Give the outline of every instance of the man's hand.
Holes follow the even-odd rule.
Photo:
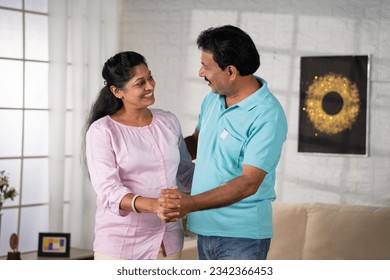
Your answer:
[[[180,191],[176,188],[171,188],[169,189],[161,190],[160,197],[158,200],[161,206],[165,211],[165,218],[170,215],[174,212],[178,211],[179,216],[178,214],[177,218],[180,218],[186,216],[189,211],[190,196],[184,193],[178,192]]]
[[[196,159],[197,150],[197,146],[198,142],[199,131],[195,129],[194,133],[191,135],[184,138],[187,148],[191,156],[192,160]]]
[[[178,190],[178,188],[179,187],[175,186],[168,189],[162,190],[160,194],[160,198],[158,199],[157,200],[158,207],[157,208],[157,214],[160,219],[165,222],[174,222],[178,220],[181,216],[180,215],[180,200],[182,195]],[[170,192],[169,193],[169,198],[168,199],[162,198],[163,194],[166,191]]]

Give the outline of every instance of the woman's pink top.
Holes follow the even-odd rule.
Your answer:
[[[89,172],[92,184],[97,194],[94,251],[111,256],[126,259],[156,259],[162,242],[168,255],[182,250],[184,237],[181,220],[171,223],[162,222],[156,214],[127,212],[119,209],[120,202],[125,195],[131,193],[140,195],[144,197],[159,198],[160,190],[178,185],[182,187],[181,191],[188,191],[191,185],[194,165],[188,152],[184,142],[179,122],[172,113],[156,109],[150,109],[153,115],[153,119],[150,125],[142,127],[127,126],[113,120],[110,116],[106,116],[94,122],[90,127],[86,136],[86,152]]]

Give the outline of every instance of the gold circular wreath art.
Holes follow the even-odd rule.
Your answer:
[[[326,134],[333,135],[337,134],[351,127],[354,122],[355,122],[359,112],[360,103],[358,90],[356,85],[352,83],[345,76],[343,76],[330,73],[323,76],[315,76],[315,77],[311,85],[309,86],[305,100],[305,107],[302,109],[307,112],[310,121],[318,131]],[[343,106],[337,114],[332,115],[325,112],[322,105],[324,97],[331,92],[335,92],[339,94],[343,101]]]

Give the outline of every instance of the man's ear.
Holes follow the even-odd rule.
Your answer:
[[[227,68],[227,72],[230,77],[231,78],[235,78],[238,73],[238,71],[236,67],[232,65],[229,65]]]

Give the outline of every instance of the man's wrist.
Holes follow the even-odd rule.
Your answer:
[[[186,214],[191,212],[195,212],[200,210],[198,206],[197,200],[197,196],[187,196],[187,200],[186,205],[187,205]]]

